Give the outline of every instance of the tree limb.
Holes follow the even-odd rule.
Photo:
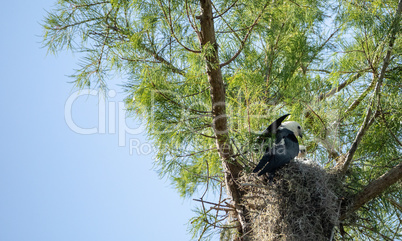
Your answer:
[[[336,87],[332,89],[326,93],[324,94],[320,94],[318,98],[317,97],[317,102],[321,101],[332,96],[336,93],[340,91],[347,86],[352,83],[356,80],[361,77],[362,73],[360,72],[359,72],[344,82],[340,84]]]
[[[341,216],[341,220],[345,219],[349,213],[355,211],[361,207],[369,201],[376,197],[385,191],[389,187],[398,181],[402,179],[402,162],[401,162],[386,173],[381,176],[375,180],[369,183],[362,191],[355,195],[353,199],[352,206],[345,211]]]
[[[228,121],[226,113],[226,106],[225,89],[221,69],[219,63],[218,45],[216,40],[211,0],[200,0],[200,4],[202,15],[200,16],[201,34],[202,37],[201,42],[202,48],[208,48],[208,46],[212,46],[213,50],[206,50],[211,52],[205,55],[206,66],[206,70],[210,87],[210,93],[212,106],[213,122],[213,130],[216,136],[216,144],[219,155],[222,161],[222,165],[225,175],[225,182],[228,194],[236,211],[234,212],[240,224],[238,230],[240,236],[249,232],[249,228],[247,211],[241,204],[243,194],[236,180],[240,175],[242,168],[239,164],[232,159],[233,151],[228,132]]]
[[[352,159],[363,136],[369,127],[370,126],[369,122],[371,122],[372,109],[374,104],[375,98],[378,97],[378,101],[377,105],[379,105],[380,89],[387,69],[390,62],[391,57],[391,53],[393,49],[394,43],[400,26],[399,21],[402,10],[402,0],[399,0],[398,7],[396,12],[395,19],[390,28],[391,35],[389,43],[388,50],[384,59],[383,65],[379,76],[376,85],[371,102],[371,103],[368,107],[367,111],[366,116],[360,129],[356,136],[356,137],[350,149],[346,155],[345,161],[342,163],[338,163],[342,165],[340,171],[343,175],[349,167],[352,161]]]
[[[188,0],[185,0],[186,13],[188,21],[193,29],[196,33],[198,37],[199,42],[201,43],[201,35],[199,30],[196,24],[191,21],[190,14],[191,11],[191,15],[195,21],[195,18],[190,6],[188,4]],[[190,8],[190,12],[189,10]]]
[[[341,162],[340,161],[336,167],[335,165],[335,169],[338,169],[341,174],[344,175],[352,162],[353,157],[362,138],[363,137],[370,126],[369,122],[370,123],[373,123],[374,117],[372,117],[372,109],[370,105],[367,110],[366,116],[349,150],[346,155],[345,159]]]
[[[370,84],[368,88],[362,93],[360,94],[358,98],[354,100],[354,101],[347,109],[344,113],[344,117],[345,117],[358,106],[361,102],[361,101],[365,99],[368,94],[369,93],[371,92],[375,85],[375,80],[373,80]]]
[[[238,1],[239,0],[235,0],[232,4],[232,5],[228,7],[228,8],[218,15],[213,17],[214,19],[217,18],[221,17],[222,16],[231,9],[235,6]]]

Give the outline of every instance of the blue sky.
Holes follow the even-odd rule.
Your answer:
[[[50,10],[55,0],[43,1],[5,1],[0,10],[2,35],[0,39],[1,57],[0,61],[2,94],[0,100],[2,114],[0,120],[1,130],[0,189],[0,240],[5,241],[75,241],[176,240],[190,240],[187,230],[187,223],[192,215],[193,201],[182,199],[170,185],[168,181],[159,179],[156,172],[152,170],[152,155],[137,154],[135,148],[130,156],[129,139],[135,140],[146,153],[149,146],[144,133],[126,136],[125,147],[119,146],[118,140],[119,135],[109,129],[109,118],[106,118],[105,133],[87,135],[74,132],[65,117],[66,102],[75,91],[67,75],[72,74],[78,59],[73,53],[63,52],[57,56],[47,55],[46,49],[41,48],[41,38],[42,30],[40,24],[46,10]],[[99,120],[98,101],[97,97],[88,95],[73,99],[71,116],[75,125],[84,128],[97,128]],[[106,106],[114,106],[116,115],[107,108],[106,114],[112,116],[118,116],[118,104],[125,95],[113,83],[110,88],[117,91],[115,97],[108,99]],[[127,121],[127,125],[132,129],[138,127],[138,123]],[[120,127],[116,121],[116,133]]]

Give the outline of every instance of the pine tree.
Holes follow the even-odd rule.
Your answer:
[[[117,71],[128,79],[124,84],[127,95],[125,102],[128,110],[146,121],[148,135],[157,149],[155,161],[158,173],[171,181],[182,196],[195,198],[197,190],[203,194],[199,199],[200,207],[191,223],[194,238],[207,239],[217,231],[223,240],[254,240],[266,227],[253,225],[261,216],[262,210],[253,207],[251,193],[257,192],[267,198],[271,195],[265,184],[252,177],[251,171],[262,155],[253,152],[253,140],[270,123],[282,114],[291,113],[293,119],[304,125],[309,158],[321,164],[313,172],[314,185],[326,179],[330,185],[321,187],[332,196],[336,219],[321,225],[325,238],[336,240],[394,240],[402,237],[400,230],[402,214],[401,181],[402,176],[401,147],[402,104],[401,97],[402,50],[401,21],[402,2],[393,0],[337,1],[300,0],[296,1],[268,0],[215,0],[186,1],[168,0],[114,0],[106,1],[84,0],[60,0],[44,21],[44,44],[52,54],[67,49],[84,53],[80,67],[73,76],[76,88],[106,88],[109,74]],[[299,167],[290,165],[284,172],[294,173],[293,177],[283,175],[272,191],[291,199],[296,191],[291,189],[300,177]],[[301,240],[296,231],[289,225],[286,230],[275,227],[272,232],[275,240]],[[287,209],[281,215],[298,216],[297,210]],[[206,193],[216,193],[216,200],[206,200]],[[308,198],[315,196],[310,192]]]

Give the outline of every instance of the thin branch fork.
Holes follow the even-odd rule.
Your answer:
[[[237,58],[238,56],[242,51],[244,47],[246,42],[255,26],[256,26],[262,15],[267,7],[269,3],[269,1],[267,1],[260,13],[256,18],[251,26],[249,30],[241,42],[241,44],[238,51],[234,55],[233,57],[224,63],[220,64],[220,68],[221,68],[229,64]]]
[[[174,31],[173,26],[172,20],[171,17],[171,10],[169,5],[168,9],[169,13],[166,13],[166,11],[162,3],[163,2],[159,0],[158,2],[161,9],[162,10],[166,20],[169,26],[171,34],[177,42],[178,43],[186,50],[193,53],[200,53],[202,52],[198,50],[194,50],[189,48],[182,43],[181,42],[177,37]],[[170,4],[170,1],[169,2]]]
[[[194,24],[190,17],[190,13],[191,11],[191,15],[195,21],[195,17],[192,11],[190,6],[188,4],[188,0],[185,0],[185,5],[187,18],[191,26],[196,33],[199,41],[201,44],[201,35],[199,30],[195,22]]]
[[[335,35],[340,29],[341,28],[337,28],[325,41],[321,44],[319,48],[320,50],[321,51]],[[310,58],[310,62],[305,66],[305,69],[308,69],[309,66],[314,59],[315,59],[319,52],[318,51]]]
[[[390,237],[384,235],[377,230],[373,228],[365,226],[366,225],[357,224],[359,225],[355,225],[364,229],[370,230],[370,231],[375,233],[379,235],[385,240],[389,241],[393,241],[393,239],[389,238]],[[374,237],[370,236],[370,237],[374,239]]]
[[[242,42],[242,40],[241,39],[235,31],[234,29],[233,31],[233,29],[225,19],[226,18],[221,17],[221,18],[225,23],[230,30],[230,32],[234,34],[239,41]],[[219,13],[218,10],[212,2],[211,1],[212,6],[215,10],[215,11]]]
[[[384,113],[382,109],[382,107],[383,106],[379,105],[380,106],[381,116],[382,119],[386,128],[391,135],[398,144],[402,147],[402,143],[401,142],[395,134],[389,129],[388,124],[385,118]]]
[[[402,212],[402,204],[397,202],[397,201],[392,198],[388,198],[387,200],[395,207]]]
[[[202,204],[206,203],[205,204],[215,205],[209,209],[214,209],[220,211],[235,211],[235,208],[232,206],[228,204],[223,205],[220,203],[226,202],[225,201],[226,199],[223,200],[219,203],[215,203],[207,201],[206,201],[201,198],[202,199],[193,199],[194,201],[201,202]]]
[[[235,6],[238,1],[239,0],[235,0],[232,4],[232,5],[228,7],[228,8],[218,15],[213,17],[213,19],[221,17],[223,15]]]
[[[363,93],[360,94],[358,98],[353,101],[353,102],[347,109],[344,113],[344,117],[343,118],[345,117],[359,105],[372,90],[374,87],[376,83],[376,82],[373,78],[373,80]]]
[[[186,72],[176,67],[170,62],[157,53],[156,51],[149,48],[143,44],[141,44],[141,48],[146,52],[152,56],[156,61],[146,60],[136,59],[132,59],[123,57],[119,57],[122,59],[128,61],[143,61],[150,62],[161,63],[163,64],[171,70],[172,70],[173,73],[178,74],[182,76],[185,76]],[[122,36],[123,37],[127,38],[128,37],[124,34],[122,34],[123,30],[117,27],[112,28],[117,32],[119,32]]]

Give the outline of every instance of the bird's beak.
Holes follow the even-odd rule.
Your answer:
[[[299,133],[299,135],[302,139],[303,138],[302,133]]]

